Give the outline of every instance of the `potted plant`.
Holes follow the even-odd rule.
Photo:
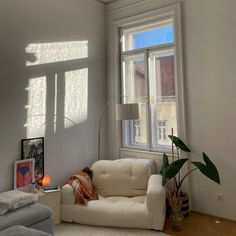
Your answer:
[[[203,158],[204,162],[191,161],[187,158],[180,158],[180,150],[187,152],[191,152],[185,143],[178,137],[173,135],[173,129],[172,131],[172,135],[167,136],[172,140],[172,161],[173,162],[169,163],[169,159],[166,153],[163,154],[163,161],[161,169],[162,181],[162,185],[164,186],[172,179],[174,183],[174,187],[173,191],[168,191],[167,199],[171,208],[172,213],[181,207],[182,203],[181,196],[182,195],[181,188],[184,181],[192,172],[198,170],[207,177],[218,184],[220,184],[220,179],[218,171],[214,164],[209,158],[205,152],[203,152]],[[195,167],[188,171],[185,175],[181,176],[181,170],[186,162],[189,162]],[[176,155],[174,152],[174,147],[175,145]]]

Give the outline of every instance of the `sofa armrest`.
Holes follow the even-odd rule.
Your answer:
[[[75,203],[75,195],[74,190],[72,186],[68,184],[67,184],[63,186],[61,190],[62,205],[74,205]]]
[[[162,212],[165,208],[166,200],[166,196],[165,189],[162,185],[162,176],[158,174],[154,174],[156,175],[151,175],[148,182],[147,193],[147,207],[149,211],[154,212],[160,211]]]

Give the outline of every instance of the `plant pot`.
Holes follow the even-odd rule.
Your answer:
[[[183,192],[180,193],[180,198],[182,202],[181,207],[181,211],[184,217],[187,217],[189,213],[189,198],[187,193]]]
[[[184,192],[180,192],[180,198],[182,203],[180,207],[181,208],[181,212],[184,217],[187,217],[189,213],[189,199],[188,194]],[[168,218],[171,214],[172,210],[168,200],[166,200],[166,215]]]
[[[177,231],[181,230],[181,228],[184,217],[181,211],[181,205],[177,206],[173,208],[171,208],[170,219],[173,229]]]

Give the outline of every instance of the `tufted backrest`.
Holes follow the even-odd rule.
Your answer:
[[[151,174],[155,173],[155,164],[154,160],[126,158],[128,159],[108,160],[101,160],[96,162],[92,165],[93,175],[93,185],[96,192],[98,194],[106,197],[111,196],[127,196],[131,197],[134,196],[145,195],[146,193],[148,181]]]

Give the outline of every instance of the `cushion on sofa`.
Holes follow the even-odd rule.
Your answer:
[[[13,190],[9,191],[0,193],[0,215],[2,215],[9,211],[14,210],[18,208],[29,204],[37,201],[37,195],[35,194],[27,193],[20,191],[16,190]]]
[[[15,225],[22,225],[27,227],[35,224],[40,221],[42,221],[47,218],[52,217],[52,210],[48,207],[39,203],[33,203],[35,204],[30,204],[24,207],[14,210],[16,211],[11,211],[1,216],[0,217],[0,230],[2,230]]]
[[[23,226],[19,225],[15,225],[15,226],[10,227],[2,231],[0,231],[0,236],[51,236],[51,234],[34,229],[27,228]]]
[[[70,219],[65,220],[82,224],[89,224],[93,225],[117,227],[140,228],[150,228],[151,221],[148,215],[149,215],[146,208],[146,196],[126,197],[110,197],[104,198],[100,195],[98,201],[92,201],[86,206],[81,205],[71,206],[62,206],[63,210],[61,211],[67,216],[71,215],[73,217]],[[62,215],[62,219],[65,217]]]
[[[132,197],[134,196],[145,195],[147,190],[147,186],[148,180],[151,174],[155,173],[156,169],[154,160],[126,158],[128,159],[108,160],[101,160],[96,162],[92,165],[92,169],[94,174],[93,178],[93,182],[94,188],[97,194],[104,196],[127,196]]]

